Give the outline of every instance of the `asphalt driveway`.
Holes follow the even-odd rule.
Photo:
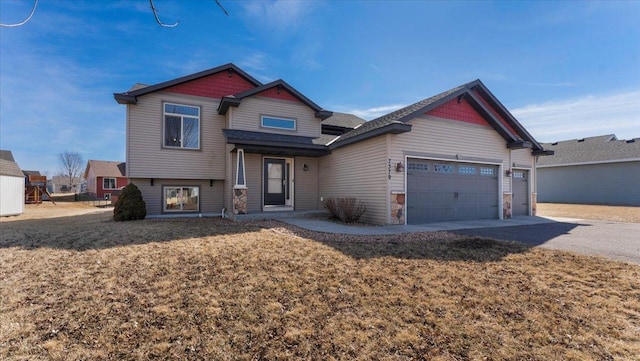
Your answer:
[[[453,231],[453,233],[494,238],[521,242],[531,246],[536,246],[553,249],[564,250],[589,255],[600,256],[632,263],[640,264],[640,223],[625,223],[589,220],[564,219],[553,222],[540,224],[504,227],[479,228],[458,230]]]

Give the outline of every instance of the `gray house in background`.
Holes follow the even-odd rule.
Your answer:
[[[537,164],[538,184],[538,202],[591,204],[630,205],[640,205],[640,137],[628,140],[619,140],[614,134],[600,136],[542,144],[545,149],[553,150],[556,154],[551,157],[540,157]]]

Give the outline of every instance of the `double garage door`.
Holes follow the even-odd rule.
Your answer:
[[[408,159],[407,164],[407,223],[412,224],[441,221],[481,219],[494,219],[499,218],[499,167],[495,165],[450,162],[421,159]]]
[[[407,223],[412,224],[431,222],[456,220],[495,219],[499,218],[499,203],[502,198],[499,194],[499,169],[498,165],[451,162],[423,159],[408,159],[407,164]],[[523,215],[528,214],[528,171],[515,171],[514,175],[513,204],[513,215]]]

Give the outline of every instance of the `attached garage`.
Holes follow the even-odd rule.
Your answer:
[[[407,224],[414,224],[441,221],[481,219],[499,219],[499,204],[500,200],[498,171],[499,165],[467,163],[424,159],[408,158],[407,163]]]

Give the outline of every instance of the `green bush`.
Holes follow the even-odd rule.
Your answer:
[[[328,210],[333,219],[337,219],[345,223],[352,223],[357,222],[367,209],[362,202],[352,197],[347,197],[345,198],[327,198],[322,203],[324,207]]]
[[[146,218],[146,205],[140,191],[135,184],[131,183],[124,187],[114,207],[114,215],[113,217],[115,221],[119,221],[140,220]]]

